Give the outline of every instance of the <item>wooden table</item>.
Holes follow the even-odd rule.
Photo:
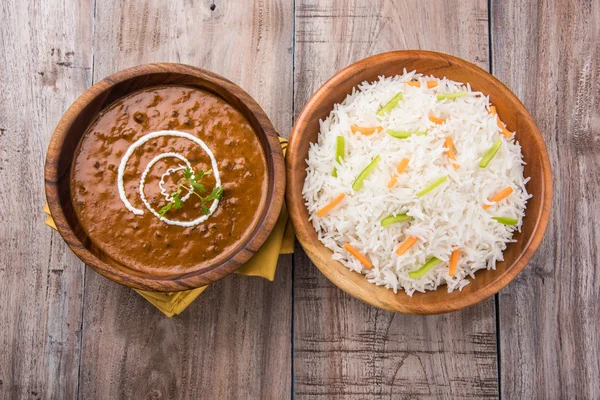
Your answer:
[[[450,0],[391,1],[367,0],[187,0],[183,1],[143,0],[2,0],[0,7],[0,315],[0,398],[111,399],[121,398],[182,399],[379,399],[496,398],[515,399],[600,398],[600,1],[570,0]],[[133,291],[107,280],[85,267],[68,249],[58,234],[44,226],[43,164],[48,141],[61,114],[80,93],[99,79],[128,66],[155,61],[183,62],[216,71],[242,86],[264,107],[278,131],[287,136],[299,111],[312,93],[336,71],[365,56],[396,49],[429,49],[457,55],[493,72],[521,98],[537,120],[551,154],[555,191],[551,221],[542,245],[524,272],[499,295],[464,311],[441,316],[419,317],[385,312],[361,303],[329,284],[298,246],[294,255],[281,257],[275,282],[233,275],[212,286],[179,317],[168,319]]]

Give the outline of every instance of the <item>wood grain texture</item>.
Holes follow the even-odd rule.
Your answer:
[[[291,282],[289,268],[292,256],[281,256],[275,281],[271,283],[261,278],[232,275],[211,286],[188,307],[181,315],[168,319],[141,297],[130,290],[114,283],[89,270],[86,277],[86,304],[81,369],[80,392],[83,399],[128,399],[132,398],[169,399],[281,399],[289,397],[291,384],[290,375],[290,302]]]
[[[452,53],[486,68],[488,62],[487,7],[486,1],[296,0],[294,84],[292,79],[293,1],[187,0],[183,2],[145,1],[0,1],[0,201],[0,361],[0,399],[143,398],[280,399],[290,397],[290,341],[294,348],[294,391],[297,399],[495,398],[498,394],[493,301],[453,314],[434,317],[415,317],[384,312],[353,299],[328,282],[298,247],[294,275],[295,310],[291,309],[291,256],[282,257],[274,284],[258,278],[232,276],[212,286],[179,317],[167,319],[137,294],[86,269],[85,313],[83,309],[84,267],[56,234],[43,225],[43,160],[50,136],[63,111],[91,83],[120,69],[146,62],[181,62],[208,68],[236,82],[261,104],[279,132],[287,136],[293,119],[316,88],[341,68],[368,55],[395,49],[418,48]],[[493,0],[493,72],[525,102],[545,136],[554,169],[555,194],[551,222],[545,241],[525,272],[500,294],[501,388],[502,398],[600,398],[599,330],[599,177],[600,13],[598,0],[532,2],[524,0]],[[293,342],[290,336],[292,310],[295,314]],[[296,88],[293,110],[291,87]],[[18,181],[32,184],[5,184]]]
[[[290,396],[291,345],[291,257],[281,257],[276,277],[272,283],[260,278],[230,276],[212,286],[178,317],[168,319],[133,291],[109,281],[88,269],[86,275],[80,390],[81,398],[99,399],[130,398],[211,398],[215,399],[284,398]],[[292,55],[290,51],[292,36],[292,2],[268,1],[232,2],[208,1],[169,2],[151,0],[147,1],[104,1],[96,3],[94,41],[94,80],[98,80],[118,70],[141,63],[160,61],[180,62],[209,69],[237,83],[259,102],[280,132],[287,135],[291,127]]]
[[[297,248],[294,267],[294,391],[299,399],[317,398],[340,399],[425,398],[496,398],[498,394],[494,300],[488,300],[464,311],[440,316],[422,317],[394,314],[376,309],[350,297],[328,282],[302,252]],[[392,50],[417,48],[451,53],[488,68],[487,3],[483,1],[420,2],[394,1],[336,1],[296,0],[295,112],[296,116],[312,93],[339,69],[369,55]]]
[[[65,246],[58,235],[43,224],[45,216],[41,211],[45,201],[43,187],[43,166],[47,143],[62,112],[91,81],[90,37],[92,16],[91,1],[83,0],[72,4],[50,0],[40,3],[7,0],[0,5],[0,163],[0,222],[0,399],[73,398],[77,396],[83,280],[83,265]]]
[[[499,297],[501,332],[501,377],[503,398],[600,398],[600,201],[598,195],[600,187],[600,3],[596,1],[564,1],[532,2],[521,0],[493,1],[492,20],[493,72],[521,98],[535,117],[547,143],[553,166],[555,192],[552,217],[545,239],[529,267]]]
[[[477,303],[492,296],[509,283],[522,271],[542,239],[549,219],[552,194],[552,180],[550,162],[543,138],[532,117],[516,96],[500,82],[484,70],[468,62],[447,54],[418,50],[405,50],[382,53],[359,61],[338,72],[313,95],[297,118],[289,142],[286,167],[287,173],[287,204],[297,237],[307,255],[326,277],[344,291],[359,299],[382,309],[410,314],[437,314],[459,310]],[[308,153],[311,145],[317,142],[320,121],[326,119],[336,103],[340,103],[358,85],[365,81],[372,82],[383,76],[394,76],[402,73],[403,69],[469,83],[473,90],[485,93],[511,131],[516,131],[516,138],[521,146],[525,162],[524,175],[537,177],[528,183],[528,193],[534,196],[527,203],[527,213],[520,231],[513,236],[515,243],[510,243],[503,253],[504,260],[496,264],[496,269],[478,271],[474,280],[462,290],[448,293],[446,289],[408,295],[402,291],[396,294],[382,286],[372,285],[364,276],[351,271],[341,263],[332,259],[333,253],[320,242],[312,223],[302,195],[306,174]]]

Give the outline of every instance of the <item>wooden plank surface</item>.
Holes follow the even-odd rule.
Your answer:
[[[599,0],[531,2],[524,0],[492,0],[492,51],[488,52],[488,12],[486,0],[421,1],[343,0],[163,1],[4,1],[0,7],[0,199],[0,399],[145,398],[283,399],[498,398],[600,398],[600,260],[600,201],[596,195],[600,188],[600,4]],[[312,93],[337,70],[361,58],[384,51],[410,48],[432,49],[460,56],[487,69],[491,52],[493,72],[525,102],[543,131],[553,164],[555,191],[552,219],[545,240],[526,270],[499,295],[500,357],[496,356],[496,325],[493,299],[461,312],[435,317],[418,317],[387,313],[358,302],[329,283],[298,248],[291,273],[292,256],[282,257],[274,284],[258,278],[231,276],[207,289],[179,318],[167,319],[138,295],[85,269],[56,233],[43,226],[43,163],[50,134],[65,109],[90,84],[117,70],[140,63],[156,61],[181,62],[208,68],[238,83],[259,101],[283,136],[288,136],[293,120]]]
[[[44,225],[45,214],[41,212],[45,201],[43,186],[43,168],[47,144],[54,128],[65,109],[91,82],[90,38],[92,17],[91,1],[83,0],[72,4],[51,0],[36,4],[17,0],[6,0],[0,4],[0,105],[0,203],[0,347],[0,399],[76,398],[80,345],[81,311],[83,287],[83,265],[64,245],[60,236]]]
[[[430,399],[447,398],[498,398],[495,312],[493,299],[461,312],[439,316],[409,316],[381,311],[351,298],[328,282],[298,247],[294,259],[294,392],[297,398],[357,399],[408,398]],[[334,73],[351,63],[372,54],[399,49],[427,49],[451,53],[475,63],[484,68],[488,68],[488,13],[486,1],[388,1],[296,0],[295,95],[295,110],[296,116],[312,93]]]
[[[261,278],[231,276],[210,287],[181,316],[168,319],[133,291],[109,281],[88,269],[85,278],[85,303],[80,389],[81,399],[145,398],[192,399],[204,398],[217,399],[252,398],[279,399],[289,397],[291,382],[291,256],[281,257],[275,281],[271,283]],[[118,70],[140,63],[159,61],[182,62],[206,68],[221,74],[242,86],[261,104],[279,131],[288,135],[292,121],[292,1],[214,2],[210,1],[170,2],[150,0],[142,2],[101,1],[96,3],[94,35],[94,81],[98,80]]]
[[[600,1],[563,1],[531,2],[524,0],[494,0],[492,16],[493,72],[520,97],[538,122],[550,153],[554,178],[554,196],[552,216],[545,238],[530,264],[509,287],[501,292],[499,304],[501,330],[501,377],[503,398],[571,398],[600,399],[600,259],[600,108]]]

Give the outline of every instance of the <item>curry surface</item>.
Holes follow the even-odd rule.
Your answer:
[[[258,219],[266,194],[267,169],[266,160],[259,139],[250,124],[240,112],[220,98],[208,92],[183,86],[164,86],[136,92],[118,101],[103,111],[84,135],[75,156],[71,177],[71,196],[79,221],[94,245],[118,262],[132,269],[140,271],[151,269],[155,272],[178,273],[206,266],[217,258],[224,258],[242,241],[246,239]],[[200,146],[185,138],[159,137],[151,140],[137,149],[127,162],[124,178],[126,196],[133,206],[144,211],[144,215],[135,215],[125,207],[119,196],[117,184],[117,170],[122,158],[129,146],[144,135],[158,130],[175,130],[189,133],[203,140],[212,151],[217,161],[224,193],[215,212],[203,223],[192,227],[183,227],[167,224],[148,211],[140,199],[139,190],[140,177],[150,160],[160,153],[175,152],[187,158],[195,171],[211,169],[210,159]],[[158,186],[161,177],[166,170],[183,164],[179,159],[167,158],[159,161],[151,168],[144,186],[145,199],[158,211],[167,203]],[[190,221],[202,216],[201,201],[192,195],[179,210],[171,210],[164,217],[178,221]],[[175,190],[178,180],[183,178],[182,170],[165,177],[165,187],[169,193]],[[208,195],[215,185],[214,175],[206,175],[200,182],[207,187],[204,196]]]

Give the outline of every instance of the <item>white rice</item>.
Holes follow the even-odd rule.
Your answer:
[[[479,92],[473,92],[468,85],[406,71],[396,77],[381,77],[374,83],[363,82],[340,104],[336,104],[327,119],[321,122],[318,143],[311,145],[308,156],[307,176],[303,191],[310,218],[321,242],[333,252],[333,258],[352,270],[366,275],[368,281],[396,291],[403,288],[410,296],[416,291],[434,290],[445,282],[449,292],[462,288],[469,283],[468,277],[475,278],[474,272],[482,268],[495,269],[496,261],[503,261],[503,253],[515,230],[520,231],[527,201],[531,196],[526,192],[523,170],[524,163],[519,142],[502,137],[495,116],[488,113],[489,98]],[[358,192],[352,189],[353,181],[377,154],[382,159]],[[409,278],[409,272],[417,270],[433,255],[443,261],[419,279]],[[487,168],[479,168],[479,161],[499,137],[503,138],[502,146]],[[509,185],[515,191],[507,198],[485,210],[481,207],[491,196]],[[383,228],[380,223],[385,216],[407,212],[414,220]],[[444,144],[447,136],[452,136],[456,152],[456,162],[460,167],[455,170],[449,162]],[[414,131],[428,131],[427,135],[398,139],[386,134],[387,129]],[[375,113],[400,91],[404,97],[391,112],[381,117]],[[321,218],[315,213],[341,193],[347,194],[343,202]],[[373,267],[369,270],[343,248],[347,242],[372,262]],[[454,245],[461,249],[456,275],[448,275],[448,261]],[[402,158],[408,158],[410,162],[391,190],[387,185]],[[351,132],[351,124],[365,127],[382,126],[384,131],[368,136]],[[431,192],[419,198],[415,194],[443,175],[449,177],[444,183]],[[337,136],[345,137],[346,148],[344,161],[335,163]],[[398,257],[395,250],[410,235],[420,240],[404,254]],[[468,90],[468,96],[438,101],[435,94]],[[493,215],[519,219],[517,226],[507,226],[492,220]],[[445,124],[437,125],[429,120],[430,115],[448,119]],[[429,80],[438,80],[438,86],[429,90],[425,83]],[[405,82],[419,79],[421,87],[407,86]],[[333,167],[337,167],[338,177],[332,175]]]

